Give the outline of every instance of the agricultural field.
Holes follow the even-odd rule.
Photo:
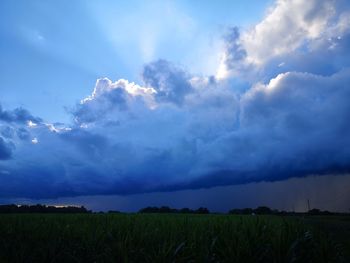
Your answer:
[[[0,218],[0,262],[135,262],[269,262],[348,262],[349,242],[350,220],[346,217],[339,217],[332,219],[325,217],[302,217],[218,215],[148,214],[2,214]]]

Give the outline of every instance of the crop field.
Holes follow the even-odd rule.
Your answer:
[[[346,225],[340,225],[344,231],[335,232],[324,227],[328,221],[324,218],[307,219],[299,217],[218,215],[149,214],[7,214],[2,214],[0,218],[0,262],[134,262],[265,262],[350,262],[346,257],[349,250],[347,234],[350,221],[338,219],[334,223],[341,221]]]

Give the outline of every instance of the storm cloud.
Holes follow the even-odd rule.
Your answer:
[[[10,159],[12,154],[12,150],[8,144],[7,145],[3,138],[0,137],[0,160],[3,160]]]
[[[0,108],[0,170],[7,172],[0,175],[0,197],[26,197],[35,198],[103,194],[126,194],[201,188],[262,181],[278,181],[293,177],[321,174],[344,174],[350,171],[350,139],[348,135],[350,111],[350,68],[348,64],[350,31],[349,6],[345,1],[295,1],[281,0],[276,2],[265,18],[252,29],[240,33],[238,27],[229,29],[225,39],[222,61],[216,76],[196,76],[179,66],[165,60],[160,60],[144,65],[142,72],[143,82],[138,84],[122,79],[115,81],[103,78],[97,80],[91,95],[83,99],[71,108],[72,123],[52,124],[32,115],[24,109],[5,111]],[[244,89],[237,83],[244,83]]]

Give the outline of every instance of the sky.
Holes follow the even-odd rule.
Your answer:
[[[349,185],[350,151],[349,123],[350,111],[350,2],[343,0],[194,1],[78,1],[3,0],[0,6],[0,202],[49,203],[70,203],[83,204],[96,210],[117,209],[132,211],[151,204],[182,206],[206,206],[215,211],[224,211],[234,207],[266,205],[287,210],[304,210],[305,198],[321,208],[347,212],[350,194],[343,190]],[[329,196],[340,196],[331,202]]]

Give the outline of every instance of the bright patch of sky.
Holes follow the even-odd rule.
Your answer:
[[[264,15],[267,6],[271,4],[272,0],[230,1],[162,1],[158,0],[146,1],[67,1],[46,1],[2,0],[0,4],[0,64],[1,102],[6,109],[22,106],[30,110],[33,114],[42,116],[45,120],[67,122],[69,117],[67,110],[81,98],[89,95],[97,77],[107,77],[114,80],[122,78],[140,82],[140,72],[144,64],[160,58],[166,59],[190,69],[193,73],[206,75],[214,74],[220,59],[221,37],[230,25],[246,28],[260,20]]]

